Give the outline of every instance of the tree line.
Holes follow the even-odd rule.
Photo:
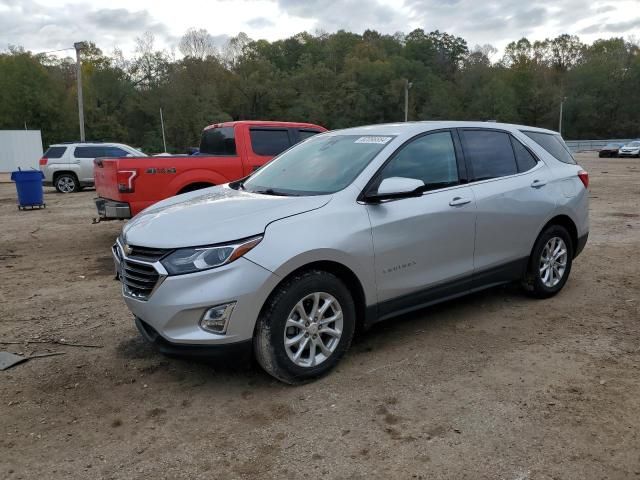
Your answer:
[[[127,58],[119,49],[107,56],[94,43],[82,52],[86,139],[120,141],[153,153],[163,151],[159,109],[163,110],[168,151],[180,152],[199,143],[199,135],[204,125],[237,119],[265,119],[315,122],[330,129],[404,120],[404,86],[411,81],[408,115],[410,120],[494,120],[558,129],[560,103],[564,100],[563,135],[569,139],[623,138],[640,137],[640,45],[620,38],[600,39],[589,45],[570,35],[532,42],[525,38],[509,43],[500,59],[496,60],[497,50],[489,45],[470,48],[463,38],[438,31],[428,33],[419,28],[407,34],[385,35],[369,29],[362,34],[345,32],[309,34],[305,32],[279,41],[253,40],[243,33],[230,39],[222,49],[216,47],[208,31],[191,29],[179,41],[180,56],[155,48],[153,35],[147,32],[137,39],[134,54]],[[0,129],[41,129],[45,145],[78,139],[77,99],[75,59],[32,53],[14,45],[0,55]]]

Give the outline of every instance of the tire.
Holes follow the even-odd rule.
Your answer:
[[[328,272],[317,270],[309,270],[298,274],[287,280],[275,290],[267,301],[257,322],[253,342],[255,357],[262,368],[271,375],[281,381],[290,384],[301,384],[325,374],[335,366],[350,346],[355,331],[356,317],[355,303],[349,290],[339,278]],[[308,321],[316,304],[316,311],[321,309],[329,301],[326,310]],[[301,315],[300,307],[304,310],[305,317]],[[320,349],[320,342],[326,350]],[[285,341],[291,342],[285,347]],[[322,324],[331,319],[335,320]],[[312,350],[315,354],[312,358]]]
[[[529,260],[528,269],[523,280],[525,291],[531,296],[537,298],[548,298],[557,294],[565,285],[571,270],[574,253],[574,246],[568,231],[561,225],[551,225],[542,232],[536,241]],[[554,255],[549,256],[549,250],[558,252]]]
[[[77,192],[81,190],[80,184],[75,174],[71,173],[63,173],[56,176],[54,181],[54,185],[56,189],[59,193],[73,193]]]

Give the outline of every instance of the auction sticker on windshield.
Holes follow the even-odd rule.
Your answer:
[[[389,142],[393,137],[381,136],[364,136],[359,138],[353,143],[379,144],[385,144]]]

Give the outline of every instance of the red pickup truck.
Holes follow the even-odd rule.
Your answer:
[[[323,127],[314,124],[268,121],[238,121],[211,125],[205,128],[202,133],[199,154],[194,155],[114,158],[103,158],[94,160],[94,175],[97,197],[95,201],[100,219],[130,218],[145,208],[161,200],[178,194],[225,183],[243,178],[294,144],[316,134],[326,131]]]

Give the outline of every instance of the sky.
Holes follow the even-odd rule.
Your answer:
[[[640,0],[329,0],[134,0],[0,0],[0,52],[15,44],[36,53],[71,47],[75,41],[91,40],[107,54],[117,47],[130,56],[135,49],[135,38],[147,31],[153,32],[157,49],[177,50],[178,39],[188,28],[207,29],[219,45],[242,31],[254,39],[278,40],[300,32],[334,32],[340,29],[360,33],[367,29],[374,29],[382,33],[409,32],[418,27],[428,31],[439,30],[463,37],[470,46],[490,44],[501,50],[511,41],[524,37],[534,40],[554,37],[563,33],[576,34],[585,42],[616,36],[640,40]]]

